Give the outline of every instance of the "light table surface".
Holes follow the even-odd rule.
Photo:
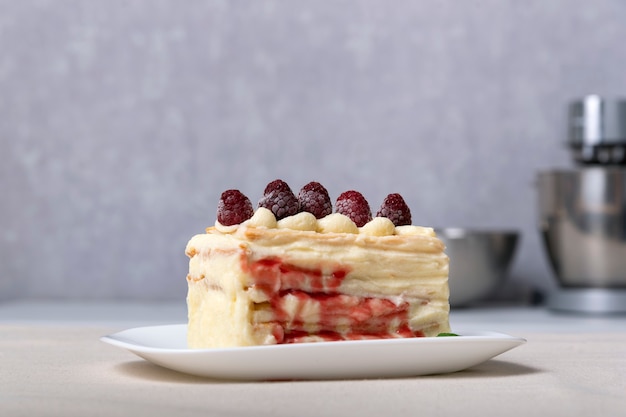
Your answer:
[[[452,330],[493,330],[527,338],[527,343],[473,368],[453,374],[407,378],[312,381],[235,382],[199,378],[164,369],[143,360],[124,350],[102,343],[99,337],[131,327],[184,322],[186,312],[184,304],[88,303],[45,303],[33,301],[0,304],[0,416],[350,416],[529,416],[626,416],[626,316],[596,317],[555,314],[540,308],[497,307],[451,311]]]

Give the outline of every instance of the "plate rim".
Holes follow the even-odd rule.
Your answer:
[[[156,330],[166,328],[180,328],[188,326],[182,323],[178,324],[155,325],[134,327],[117,332],[101,336],[100,340],[111,345],[134,351],[139,351],[149,353],[172,354],[203,354],[215,352],[225,353],[242,352],[253,352],[271,350],[292,350],[336,348],[342,346],[346,348],[358,346],[375,346],[411,344],[473,342],[508,341],[521,345],[527,342],[526,338],[520,337],[497,331],[475,331],[471,330],[460,332],[457,336],[435,337],[422,337],[379,339],[332,341],[269,345],[212,348],[170,348],[151,346],[138,343],[123,335],[124,334],[148,330]]]

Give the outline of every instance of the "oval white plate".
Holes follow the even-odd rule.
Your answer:
[[[525,339],[494,332],[473,332],[454,337],[442,337],[324,342],[248,347],[201,349],[188,349],[186,342],[187,325],[182,324],[134,328],[103,337],[102,341],[128,350],[157,365],[181,372],[199,376],[223,379],[253,380],[366,378],[399,377],[449,373],[463,370],[481,363],[524,343]]]

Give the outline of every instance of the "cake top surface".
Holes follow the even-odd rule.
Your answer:
[[[302,187],[297,197],[292,191],[288,184],[278,178],[266,186],[263,196],[254,210],[250,199],[238,190],[227,190],[222,193],[218,204],[217,217],[214,228],[209,228],[225,234],[233,233],[241,227],[249,227],[271,229],[285,229],[323,233],[340,233],[361,234],[373,236],[410,235],[435,236],[433,228],[412,225],[410,209],[400,194],[388,194],[373,218],[369,203],[359,191],[351,190],[341,193],[335,203],[335,212],[327,189],[318,182],[311,182]]]

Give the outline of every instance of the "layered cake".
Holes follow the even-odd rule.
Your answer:
[[[268,185],[255,210],[247,197],[237,190],[224,191],[219,202],[216,224],[190,240],[185,250],[190,259],[188,280],[188,344],[190,348],[228,347],[326,341],[435,336],[450,331],[448,319],[448,260],[442,243],[431,228],[412,225],[410,211],[400,194],[389,194],[373,218],[368,202],[358,191],[347,191],[338,197],[333,208],[328,192],[321,184],[314,182],[305,185],[296,197],[286,183],[277,179]]]

